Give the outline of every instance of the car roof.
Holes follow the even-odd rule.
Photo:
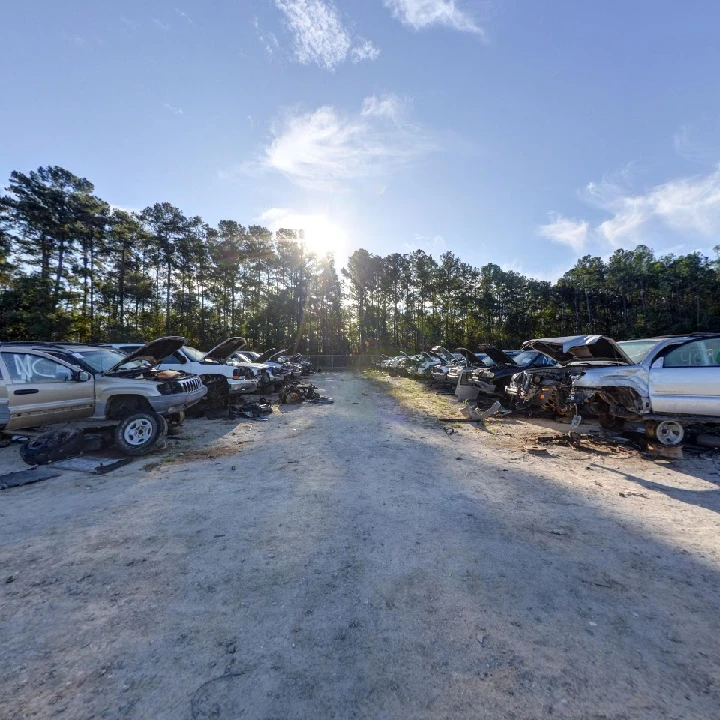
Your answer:
[[[0,348],[15,347],[21,347],[46,351],[51,350],[67,350],[71,351],[88,350],[94,350],[107,347],[106,345],[89,343],[61,342],[37,341],[5,341],[0,343]]]

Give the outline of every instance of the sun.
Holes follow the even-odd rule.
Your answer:
[[[330,254],[339,255],[347,248],[347,236],[343,228],[329,220],[327,216],[320,214],[310,214],[303,217],[301,222],[296,226],[303,229],[303,242],[307,249],[319,257],[324,257]]]

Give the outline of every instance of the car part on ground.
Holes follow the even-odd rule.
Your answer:
[[[235,418],[240,417],[250,419],[261,419],[273,413],[272,406],[269,400],[261,397],[256,401],[249,401],[242,405],[232,408],[230,412],[230,417]]]
[[[7,432],[74,421],[78,429],[112,428],[134,413],[145,412],[176,418],[201,400],[208,393],[199,378],[184,372],[158,370],[156,366],[166,352],[175,350],[184,344],[183,337],[164,337],[135,349],[130,357],[108,346],[71,343],[16,342],[0,343],[0,431]]]
[[[301,404],[302,402],[321,403],[333,403],[332,399],[319,394],[317,386],[310,384],[293,383],[282,389],[279,395],[279,400],[281,404]]]
[[[68,458],[82,451],[84,443],[84,437],[82,431],[76,428],[62,428],[48,431],[31,438],[20,447],[20,455],[23,461],[30,465],[43,465]]]

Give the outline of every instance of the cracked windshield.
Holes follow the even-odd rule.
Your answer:
[[[706,0],[552,0],[126,0],[121,3],[37,0],[5,4],[0,21],[3,88],[0,106],[0,483],[0,719],[266,720],[342,718],[488,720],[712,720],[720,706],[720,185],[719,4]]]

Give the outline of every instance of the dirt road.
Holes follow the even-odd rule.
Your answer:
[[[715,466],[632,465],[618,457],[588,458],[570,450],[543,459],[466,428],[448,437],[438,424],[421,419],[360,377],[326,375],[319,384],[336,399],[336,405],[290,408],[262,424],[205,421],[203,443],[226,448],[212,457],[140,470],[142,463],[103,478],[75,475],[0,493],[0,718],[131,718],[161,720],[261,718],[534,718],[601,719],[718,718],[720,704],[718,479]]]

